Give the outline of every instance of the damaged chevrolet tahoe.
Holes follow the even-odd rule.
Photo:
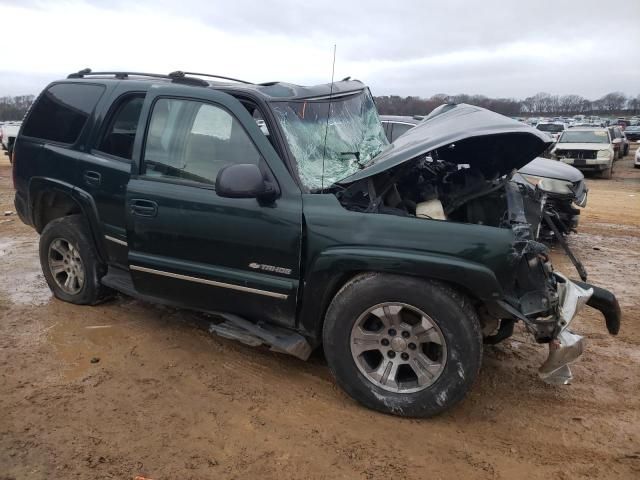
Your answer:
[[[483,345],[507,339],[521,320],[537,342],[548,345],[549,357],[540,368],[540,377],[559,384],[572,377],[568,365],[582,353],[583,339],[571,331],[572,320],[585,304],[602,311],[609,333],[618,334],[621,314],[612,293],[554,272],[545,247],[534,240],[545,200],[511,179],[512,173],[549,147],[549,137],[535,129],[483,109],[467,105],[447,105],[431,113],[424,122],[389,145],[370,92],[362,82],[345,80],[328,85],[304,87],[278,82],[255,84],[226,78],[181,72],[164,75],[83,70],[46,87],[29,112],[15,145],[13,169],[16,208],[22,220],[40,232],[40,260],[47,283],[56,297],[75,304],[96,304],[115,292],[211,314],[213,332],[252,345],[261,345],[305,359],[320,345],[338,384],[356,400],[373,409],[405,416],[432,416],[450,408],[468,393],[480,368]]]

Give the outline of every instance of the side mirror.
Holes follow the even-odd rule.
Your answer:
[[[219,172],[216,179],[215,189],[217,194],[222,197],[233,198],[255,198],[261,201],[274,201],[277,195],[277,190],[271,182],[267,181],[258,166],[254,164],[234,164],[223,167]]]

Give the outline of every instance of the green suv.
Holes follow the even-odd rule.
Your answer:
[[[155,302],[211,313],[216,320],[211,327],[218,334],[307,359],[314,348],[322,346],[329,366],[339,385],[361,403],[373,409],[408,416],[429,416],[444,411],[462,399],[473,384],[481,364],[483,343],[496,343],[510,336],[516,322],[521,320],[539,343],[549,344],[549,356],[539,373],[548,382],[561,383],[572,377],[568,365],[582,353],[583,340],[567,328],[584,303],[602,311],[610,334],[618,333],[621,312],[614,296],[605,290],[554,273],[544,246],[534,241],[544,200],[511,180],[512,172],[545,151],[551,142],[544,133],[484,109],[464,104],[442,106],[393,144],[388,144],[372,96],[364,83],[346,80],[310,88],[279,82],[256,84],[208,75],[177,72],[167,75],[120,72],[95,73],[86,69],[46,87],[23,122],[14,150],[15,206],[22,220],[40,232],[40,258],[45,279],[57,299],[91,306],[118,292]]]

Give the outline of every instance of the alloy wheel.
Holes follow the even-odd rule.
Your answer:
[[[78,250],[74,245],[67,240],[62,238],[57,238],[50,243],[48,254],[49,269],[54,280],[61,290],[70,295],[78,294],[82,290],[85,279],[85,271],[83,263]]]
[[[396,302],[388,302],[373,306],[360,315],[352,328],[350,339],[350,345],[352,356],[360,372],[372,383],[388,391],[399,393],[410,393],[420,391],[432,385],[441,375],[447,359],[446,341],[440,329],[432,318],[414,306]]]

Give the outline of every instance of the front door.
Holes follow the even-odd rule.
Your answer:
[[[262,319],[293,327],[299,276],[302,211],[301,195],[280,158],[244,107],[230,95],[203,87],[199,98],[193,98],[193,88],[171,85],[156,89],[146,97],[142,115],[148,119],[145,134],[135,146],[137,174],[131,176],[127,190],[127,235],[129,243],[129,267],[137,290],[187,307],[238,314],[255,321]],[[255,163],[278,183],[281,196],[272,204],[262,205],[255,199],[219,197],[216,193],[214,180],[222,167],[236,163]]]

